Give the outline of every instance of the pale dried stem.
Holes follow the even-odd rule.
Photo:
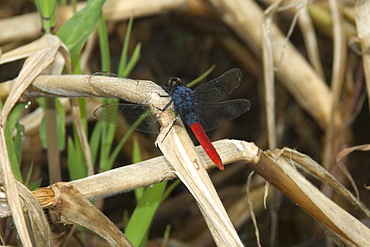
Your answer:
[[[271,28],[273,21],[273,17],[277,10],[282,0],[277,1],[266,9],[264,13],[264,20],[261,24],[261,31],[263,36],[262,41],[262,52],[263,64],[265,92],[265,96],[266,118],[268,141],[268,146],[270,150],[275,149],[277,145],[276,125],[275,96],[275,81],[274,64],[273,43],[273,39],[271,36]],[[277,214],[276,207],[272,207],[270,211],[271,226],[270,239],[271,246],[273,246],[276,240],[275,238],[276,234],[277,217],[273,217]],[[256,219],[251,210],[252,218],[252,220],[255,227],[255,233],[257,240],[258,247],[260,245],[260,239],[259,232]],[[253,209],[252,202],[248,201],[252,211]],[[271,193],[275,194],[278,192],[275,190]],[[248,178],[249,182],[251,178],[251,174]]]
[[[364,0],[358,0],[355,5],[356,19],[357,31],[358,37],[360,41],[362,52],[363,64],[365,75],[366,80],[366,84],[369,108],[370,110],[370,51],[370,15],[369,17],[370,9],[370,1]]]
[[[85,196],[90,199],[103,197],[146,186],[163,181],[170,180],[177,177],[175,171],[165,157],[161,156],[132,165],[122,167],[92,176],[70,182],[71,185],[77,186],[79,191]],[[213,142],[225,165],[242,160],[246,162],[253,162],[258,158],[255,151],[257,147],[253,144],[235,140],[223,140],[221,141]],[[196,150],[203,162],[206,168],[214,168],[215,166],[205,153],[203,149],[199,146]]]
[[[100,76],[82,75],[40,75],[33,81],[32,85],[28,88],[23,96],[23,100],[28,100],[39,97],[114,97],[126,100],[134,103],[143,104],[148,104],[148,94],[155,92],[162,95],[166,94],[160,86],[150,81],[129,79],[127,78]],[[13,84],[13,80],[11,80],[0,84],[0,88],[4,96],[8,96],[9,92],[8,88]]]
[[[120,168],[69,183],[74,186],[87,198],[101,197],[148,185],[173,178],[175,174],[182,179],[196,199],[214,236],[216,242],[220,245],[233,243],[237,246],[241,244],[203,166],[214,166],[200,147],[196,150],[183,128],[175,125],[164,140],[158,143],[166,158],[160,157],[133,165]],[[253,145],[240,141],[221,141],[214,143],[225,164],[241,160],[249,164],[273,184],[289,196],[303,208],[330,229],[352,244],[363,245],[370,242],[369,231],[359,222],[319,192],[296,171],[283,161],[272,160],[263,154],[260,160],[261,151]],[[323,128],[329,123],[333,107],[332,95],[321,79],[298,53],[291,44],[285,44],[285,38],[273,24],[270,29],[272,39],[276,45],[273,50],[273,56],[279,70],[277,75],[292,93],[303,108],[307,110]],[[39,76],[35,80],[28,78],[32,85],[27,92],[28,97],[52,96],[57,97],[84,97],[88,96],[109,97],[115,97],[142,104],[149,104],[148,95],[164,95],[162,89],[152,82],[119,78],[79,75],[71,76]],[[262,23],[264,13],[251,1],[240,1],[212,0],[222,11],[224,20],[247,42],[254,46],[256,53],[260,53],[263,36],[259,27],[254,28],[256,22]],[[16,98],[9,101],[15,103],[18,99],[22,91],[17,91]],[[4,90],[13,82],[0,84]],[[6,155],[1,158],[1,164],[7,164]],[[7,169],[2,167],[2,172],[12,174]],[[120,3],[112,0],[106,4]],[[118,10],[118,5],[114,5],[114,10]],[[11,196],[19,193],[12,191]],[[3,151],[5,143],[1,142]],[[15,210],[13,214],[17,215],[19,212]],[[351,224],[351,232],[347,228]],[[10,110],[12,106],[3,109]],[[284,59],[280,61],[281,54]],[[3,116],[8,116],[6,111]],[[169,118],[174,116],[170,113]],[[22,240],[26,237],[21,235]],[[114,16],[112,12],[109,16]],[[358,1],[362,3],[367,1]],[[128,6],[126,1],[124,5]]]
[[[104,16],[107,21],[115,21],[126,20],[133,16],[135,18],[143,16],[153,15],[186,7],[186,0],[166,0],[156,1],[136,0],[128,0],[124,1],[118,0],[107,0],[103,7],[103,12]],[[10,42],[18,40],[30,39],[35,38],[41,35],[41,31],[40,18],[39,14],[35,12],[36,13],[32,13],[0,20],[0,43]],[[59,20],[68,20],[73,14],[73,8],[70,6],[55,9]],[[86,5],[86,1],[81,3],[77,4],[77,10],[81,10]]]
[[[22,183],[17,182],[18,191],[23,200],[22,201],[27,209],[27,216],[29,217],[31,226],[32,228],[32,232],[34,239],[35,246],[41,247],[52,246],[52,236],[48,220],[47,221],[46,216],[43,211],[33,193],[26,187]]]
[[[225,164],[241,161],[247,164],[272,184],[293,200],[303,209],[332,231],[351,243],[360,246],[366,246],[366,243],[370,241],[370,231],[363,224],[334,203],[317,189],[296,170],[291,166],[298,162],[301,166],[314,165],[312,169],[316,170],[317,168],[307,156],[292,150],[285,150],[284,157],[280,157],[280,153],[272,155],[277,157],[275,158],[268,157],[252,143],[234,140],[224,140],[213,142],[215,146]],[[167,159],[162,156],[135,164],[119,168],[89,177],[73,181],[69,183],[81,192],[85,197],[89,198],[104,197],[166,180],[172,179],[179,173],[174,171]],[[197,147],[197,152],[207,168],[215,166],[207,156],[201,147]],[[171,155],[176,157],[183,154],[179,151]],[[331,174],[317,175],[325,179]],[[317,174],[323,173],[322,168],[314,172]],[[187,177],[189,171],[184,173]],[[337,182],[332,184],[336,186]],[[351,196],[347,198],[355,198]],[[351,228],[347,227],[351,224]],[[200,160],[197,160],[199,165]],[[191,175],[198,175],[191,173]]]
[[[323,164],[326,169],[329,169],[334,164],[335,160],[334,158],[338,150],[334,150],[334,144],[337,139],[334,135],[342,126],[336,122],[336,116],[340,115],[339,109],[340,105],[340,97],[344,80],[343,79],[345,70],[346,60],[346,41],[343,27],[343,23],[340,11],[340,5],[337,0],[329,0],[330,7],[333,18],[333,35],[334,33],[333,42],[334,42],[332,79],[331,83],[332,101],[330,105],[330,116],[327,128],[326,128],[324,149],[323,158]]]
[[[45,42],[45,47],[33,53],[27,58],[19,75],[14,81],[10,89],[9,96],[7,99],[1,112],[0,134],[1,144],[1,153],[2,151],[0,163],[1,179],[4,186],[5,187],[9,205],[21,240],[24,246],[31,246],[30,236],[25,222],[21,203],[20,202],[19,193],[16,184],[17,182],[14,177],[11,169],[5,139],[5,135],[4,130],[9,113],[18,101],[25,90],[32,82],[35,78],[52,64],[58,51],[67,50],[61,43],[59,39],[51,35],[47,35],[39,42]]]
[[[4,186],[6,190],[6,194],[8,198],[7,201],[8,204],[14,217],[14,222],[18,230],[21,241],[24,246],[30,247],[32,246],[29,233],[27,229],[27,226],[25,221],[21,203],[17,187],[16,180],[14,177],[9,161],[9,157],[5,140],[4,126],[4,122],[1,121],[0,125],[0,149],[1,153],[0,158],[0,168],[1,182]]]
[[[332,201],[323,194],[307,180],[297,172],[289,161],[282,160],[282,158],[277,157],[271,160],[262,152],[260,162],[256,165],[252,166],[255,171],[265,178],[272,184],[289,197],[303,209],[327,228],[331,230],[339,238],[350,246],[366,246],[370,240],[370,230],[363,224]],[[275,166],[273,165],[276,161],[279,165]]]
[[[165,139],[160,135],[159,140],[165,140],[158,143],[162,151],[170,161],[176,172],[195,197],[217,243],[224,245],[228,243],[234,243],[239,246],[242,245],[238,236],[230,221],[208,176],[194,149],[193,145],[185,130],[177,126],[182,121],[178,120],[176,125],[171,127],[175,116],[170,108],[164,112],[160,112],[160,119],[164,127],[161,133],[167,133],[166,127],[170,126],[171,130]],[[158,105],[162,106],[170,99],[162,96],[166,94],[161,87],[151,82],[147,81],[108,77],[102,76],[73,76],[73,80],[66,79],[66,77],[54,77],[50,80],[48,76],[40,77],[32,85],[26,93],[28,97],[51,96],[67,96],[65,97],[89,96],[114,97],[141,104]],[[182,159],[172,159],[174,153],[181,154]],[[194,169],[193,162],[198,159],[198,169]],[[157,106],[152,109],[156,109],[163,108]],[[189,153],[189,149],[194,151]],[[197,175],[201,172],[201,176]]]
[[[234,246],[243,246],[229,218],[196,151],[195,150],[193,144],[184,128],[177,126],[182,122],[179,120],[173,125],[175,116],[170,108],[164,112],[157,110],[164,128],[158,138],[158,145],[175,170],[176,175],[181,179],[191,192],[195,198],[215,240],[218,245],[223,246],[229,243],[234,243]],[[116,78],[101,76],[73,76],[73,80],[66,80],[64,76],[63,80],[60,80],[61,76],[52,78],[53,83],[40,76],[38,81],[34,80],[33,87],[28,91],[28,95],[33,97],[42,95],[63,96],[79,96],[83,95],[107,97],[114,97],[127,100],[136,103],[152,105],[154,110],[159,109],[169,101],[169,98],[160,96],[166,94],[159,86],[149,81],[135,80],[123,78]],[[133,177],[141,177],[136,173]],[[198,167],[193,167],[195,163]]]
[[[257,223],[256,217],[254,212],[253,201],[251,200],[250,193],[250,188],[252,177],[254,173],[254,171],[252,171],[248,177],[247,180],[246,189],[246,193],[247,193],[249,209],[252,221],[255,228],[255,231],[256,241],[259,247],[261,247],[260,240],[260,235]]]
[[[317,163],[308,156],[300,153],[294,150],[287,148],[283,148],[282,150],[277,152],[280,155],[285,157],[288,162],[295,165],[299,169],[304,171],[319,180],[323,183],[328,185],[345,198],[350,202],[360,209],[366,215],[370,218],[370,212],[362,202],[357,198],[346,188],[342,184],[338,182],[335,177],[326,170],[319,164]]]
[[[54,98],[45,98],[45,112],[46,134],[46,140],[48,148],[47,149],[47,154],[48,174],[50,183],[55,183],[62,180],[61,166],[58,145],[57,127],[56,110],[56,103]]]
[[[231,222],[223,205],[215,189],[203,163],[180,118],[175,121],[175,115],[172,107],[168,107],[166,111],[162,112],[160,106],[165,105],[169,102],[169,98],[161,97],[159,94],[153,93],[149,95],[149,103],[152,107],[154,111],[159,117],[162,128],[160,134],[158,135],[156,143],[168,161],[174,169],[174,173],[179,177],[189,190],[195,199],[217,246],[243,246],[239,237]]]
[[[274,63],[277,67],[278,71],[276,73],[277,78],[285,85],[295,98],[299,105],[315,118],[315,119],[323,129],[326,127],[330,119],[331,99],[332,96],[327,86],[302,56],[294,47],[291,43],[287,43],[285,37],[275,25],[271,25],[270,34],[274,43],[273,56],[274,54]],[[212,0],[212,2],[219,11],[224,21],[231,26],[236,33],[252,48],[257,55],[261,55],[263,35],[260,28],[256,23],[263,23],[263,11],[251,0],[244,1],[238,0]]]
[[[243,246],[221,202],[204,166],[195,149],[184,127],[173,126],[173,127],[163,142],[158,144],[163,153],[174,168],[177,175],[190,191],[195,199],[212,234],[215,241],[218,246],[224,246],[228,245],[235,246]],[[176,149],[173,148],[175,145]]]
[[[66,51],[66,47],[64,47],[59,39],[55,36],[47,35],[39,41],[46,40],[47,43],[46,47],[39,50],[33,53],[29,56],[24,65],[19,75],[12,83],[9,93],[2,112],[2,117],[6,120],[10,111],[13,107],[18,101],[23,93],[27,89],[34,79],[44,71],[47,67],[51,65],[58,51],[62,50]]]
[[[94,169],[93,165],[91,152],[90,148],[86,134],[86,132],[83,126],[81,118],[81,114],[79,106],[77,99],[71,97],[70,101],[72,113],[76,128],[77,128],[78,135],[81,141],[81,145],[85,159],[87,168],[87,175],[90,176],[94,174]]]
[[[303,37],[305,41],[306,51],[307,49],[307,55],[310,62],[318,75],[324,80],[324,74],[320,58],[319,51],[316,34],[315,31],[312,21],[308,13],[307,7],[305,4],[299,12],[299,14],[298,23]]]
[[[69,63],[69,56],[66,49],[57,37],[52,35],[47,35],[30,44],[19,48],[5,54],[0,62],[1,64],[23,58],[27,58],[25,63],[18,77],[14,80],[8,83],[7,90],[2,90],[3,96],[7,98],[2,113],[2,119],[6,119],[10,111],[14,105],[36,77],[42,73],[61,73],[65,63],[67,70],[71,70]],[[18,233],[21,237],[21,239],[25,246],[30,246],[27,227],[23,227],[22,222],[19,222],[18,218],[23,219],[22,208],[20,204],[13,206],[14,200],[18,198],[18,194],[24,199],[25,205],[30,214],[30,218],[34,240],[37,246],[51,246],[51,236],[49,226],[41,208],[29,190],[23,187],[18,182],[18,188],[22,190],[18,192],[13,191],[9,181],[15,181],[11,178],[12,172],[4,172],[7,170],[4,166],[7,162],[3,161],[1,170],[10,179],[3,179],[6,190],[7,199],[17,226]],[[59,152],[57,148],[56,133],[56,129],[52,130],[48,129],[48,152],[50,180],[55,182],[60,181],[59,158]],[[53,105],[47,106],[52,112],[45,115],[52,121],[46,126],[51,127],[56,126],[55,117],[52,113],[55,113],[54,99],[50,98],[46,100]],[[79,127],[79,134],[84,133]],[[6,158],[8,156],[3,154],[2,157]],[[88,150],[84,152],[89,154]],[[82,143],[84,136],[82,135]],[[8,149],[4,148],[3,151]]]
[[[59,182],[51,186],[51,188],[55,194],[55,202],[53,206],[54,210],[58,213],[61,222],[68,224],[77,224],[85,227],[98,234],[108,242],[109,246],[115,247],[126,246],[133,246],[122,232],[117,227],[114,223],[110,220],[96,207],[78,191],[69,184],[67,183]]]
[[[271,150],[276,148],[277,142],[276,130],[275,107],[275,88],[274,73],[273,44],[272,46],[273,41],[270,35],[270,31],[273,20],[273,16],[277,9],[281,1],[277,1],[265,11],[265,16],[264,20],[261,24],[261,31],[263,35],[262,42],[262,48],[263,68],[264,74],[265,94],[266,116],[267,129],[268,137],[268,145]]]
[[[370,240],[370,232],[368,228],[325,196],[301,175],[297,170],[292,167],[297,161],[302,167],[312,163],[308,157],[292,150],[285,150],[285,157],[280,157],[280,153],[270,155],[275,158],[269,157],[255,146],[254,144],[236,140],[223,140],[214,142],[215,146],[225,164],[233,163],[238,161],[242,161],[248,165],[294,201],[304,210],[345,241],[352,245],[365,246]],[[172,179],[179,173],[174,171],[172,166],[168,163],[167,159],[162,156],[153,159],[115,169],[88,177],[67,183],[71,185],[76,189],[85,197],[91,199],[99,197],[104,197],[163,181]],[[215,166],[205,153],[201,147],[197,147],[197,151],[203,163],[209,168]],[[44,202],[49,200],[45,197],[41,197]],[[180,155],[177,151],[175,156]],[[317,174],[323,171],[318,170]],[[325,179],[325,176],[319,175]]]

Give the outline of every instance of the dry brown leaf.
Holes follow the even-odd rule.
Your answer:
[[[370,51],[369,53],[370,47],[370,18],[369,14],[370,8],[370,2],[366,0],[357,0],[355,7],[356,19],[357,31],[358,37],[360,41],[363,55],[363,64],[366,80],[367,95],[369,107],[370,105]]]
[[[38,76],[49,66],[53,63],[57,53],[62,45],[61,41],[56,36],[50,35],[45,35],[48,42],[48,46],[44,48],[33,53],[27,58],[19,75],[13,82],[9,94],[9,96],[6,101],[2,113],[2,117],[6,119],[10,111],[13,107],[18,101],[24,92],[35,79]]]
[[[77,224],[83,226],[92,231],[98,234],[108,242],[110,246],[133,246],[121,231],[116,227],[114,223],[110,220],[86,198],[69,184],[60,182],[50,186],[55,195],[55,199],[53,209],[56,211],[60,218],[61,222],[68,224]]]
[[[264,153],[262,153],[259,162],[251,167],[253,169],[273,185],[294,201],[298,205],[333,233],[339,239],[352,246],[366,246],[370,241],[370,230],[362,223],[340,207],[324,195],[306,179],[288,162],[284,159],[280,158],[270,158]]]
[[[292,94],[300,106],[313,116],[323,129],[329,123],[331,104],[331,94],[328,87],[291,43],[285,41],[286,39],[276,25],[272,25],[270,31],[274,46],[273,53],[275,67],[277,66],[276,76],[287,88]],[[218,9],[223,19],[239,36],[243,40],[250,46],[253,44],[252,48],[257,55],[261,56],[263,35],[260,26],[255,23],[263,23],[263,12],[257,4],[251,0],[211,0],[212,4]]]
[[[354,151],[370,151],[370,144],[363,144],[365,145],[360,145],[352,147],[345,149],[338,154],[336,159],[338,163],[341,159],[342,159],[349,154]]]

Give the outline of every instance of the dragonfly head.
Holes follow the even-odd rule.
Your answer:
[[[167,82],[166,84],[166,88],[167,86],[170,90],[170,88],[174,88],[178,86],[182,86],[183,84],[181,79],[177,77],[170,77]]]

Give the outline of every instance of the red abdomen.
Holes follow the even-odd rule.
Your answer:
[[[197,122],[192,124],[191,123],[190,127],[192,130],[197,139],[211,160],[218,166],[220,170],[224,170],[224,167],[220,157],[216,150],[212,144],[212,143],[206,134],[203,128],[200,123]]]

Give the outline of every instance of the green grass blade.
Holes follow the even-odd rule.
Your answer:
[[[134,246],[139,246],[146,239],[145,237],[148,232],[153,219],[154,215],[162,200],[162,196],[166,186],[167,182],[162,182],[157,184],[150,186],[146,188],[144,193],[140,200],[131,217],[127,227],[125,233]]]
[[[92,156],[92,163],[95,164],[99,149],[100,140],[102,135],[103,127],[103,121],[98,121],[95,125],[90,136],[89,144]]]
[[[135,189],[135,196],[138,204],[133,213],[127,225],[125,234],[130,240],[134,246],[146,246],[146,243],[152,221],[156,211],[163,200],[163,196],[165,191],[167,181],[144,188]],[[133,163],[141,162],[141,156],[140,147],[138,142],[135,137],[133,145]],[[144,116],[142,119],[146,118]]]
[[[31,191],[35,190],[35,189],[40,187],[42,182],[42,178],[37,179],[37,180],[32,183],[30,183],[33,173],[34,164],[32,163],[31,162],[30,168],[28,172],[25,180],[24,183]]]
[[[114,141],[115,134],[117,126],[113,125],[106,122],[102,122],[102,126],[101,141],[100,151],[99,170],[101,172],[109,170],[113,166],[115,159],[113,161],[111,158],[111,152]],[[104,99],[104,104],[118,102],[118,99],[110,99],[106,98],[108,99]]]
[[[88,121],[86,115],[87,114],[86,109],[86,99],[84,98],[78,98],[78,102],[80,110],[80,114],[81,120],[83,127],[83,128],[87,133],[88,125]]]
[[[141,43],[137,44],[135,48],[132,56],[130,60],[125,67],[122,73],[122,75],[126,75],[125,76],[129,75],[132,70],[137,63],[140,58],[141,48]]]
[[[74,65],[78,60],[78,54],[86,40],[90,36],[94,29],[97,21],[100,15],[102,7],[106,0],[95,0],[93,1],[88,1],[86,6],[78,12],[70,19],[61,26],[57,34],[57,35],[67,46],[70,52],[73,63]]]
[[[142,160],[140,146],[137,140],[137,138],[134,138],[133,145],[133,162],[131,163],[137,163],[141,161]],[[144,193],[145,189],[146,188],[138,188],[134,190],[135,194],[136,201],[139,201],[142,197]]]
[[[124,144],[128,139],[137,127],[151,112],[149,109],[145,114],[144,114],[137,120],[135,122],[131,127],[126,133],[119,143],[115,148],[110,158],[109,157],[110,162],[108,163],[113,163],[114,161],[117,157]],[[134,54],[131,59],[128,66],[125,67],[125,71],[121,73],[123,73],[123,75],[128,75],[136,64],[139,59],[140,55],[140,44],[138,44],[134,50]]]
[[[111,67],[110,60],[109,46],[108,37],[107,31],[104,19],[103,14],[101,13],[98,20],[98,27],[99,41],[101,57],[102,67],[102,71],[106,71],[107,72],[111,71],[110,68]]]
[[[18,159],[19,163],[21,162],[22,158],[22,152],[18,150],[22,150],[22,142],[24,138],[23,134],[24,130],[24,126],[23,126],[17,121],[15,126],[16,132],[16,134],[13,139],[14,146],[16,151],[17,161]]]
[[[40,121],[39,131],[39,135],[41,142],[43,148],[46,149],[47,147],[46,129],[46,127],[45,116],[43,116],[41,122]],[[36,101],[41,108],[42,106],[42,108],[45,113],[45,98],[38,98]]]
[[[125,234],[130,240],[134,246],[146,246],[146,243],[148,236],[151,224],[153,220],[155,213],[160,205],[170,193],[170,192],[182,181],[178,180],[172,183],[170,187],[166,189],[167,182],[159,183],[145,188],[141,188],[135,189],[135,196],[138,204],[133,213],[127,225]],[[133,155],[133,163],[141,161],[140,149],[138,143],[135,138],[134,142]],[[169,235],[169,230],[165,234]]]
[[[100,150],[99,171],[104,171],[108,170],[113,166],[113,162],[109,162],[109,157],[114,139],[114,136],[116,128],[115,126],[109,126],[109,124],[101,121],[98,121],[95,126],[90,139],[90,145],[92,156],[93,163],[95,163],[97,155],[99,151],[99,144],[100,146]],[[110,71],[110,61],[109,44],[107,31],[103,15],[101,13],[98,20],[98,28],[100,51],[101,51],[102,71]],[[118,102],[118,99],[104,99],[103,102],[105,104]]]
[[[45,33],[51,33],[56,24],[55,14],[54,13],[56,6],[56,0],[35,0],[36,5],[41,17],[42,27]]]
[[[17,136],[15,141],[12,136],[13,131],[17,124],[20,116],[23,111],[25,108],[26,104],[24,103],[17,103],[13,108],[11,112],[8,117],[6,126],[5,131],[5,139],[8,151],[9,159],[14,176],[18,181],[22,182],[22,177],[20,169],[21,153],[21,144],[22,132],[17,131]]]
[[[149,110],[140,116],[131,127],[125,134],[124,137],[123,137],[115,148],[111,155],[109,159],[111,164],[112,163],[116,160],[116,159],[120,151],[125,143],[135,130],[140,123],[151,113],[150,108]]]
[[[167,225],[165,230],[164,235],[162,239],[162,245],[160,246],[168,246],[169,236],[170,238],[171,225]]]
[[[177,186],[182,182],[180,181],[182,180],[178,179],[174,181],[173,181],[167,188],[163,195],[163,199],[162,197],[163,201],[164,201],[175,188]]]
[[[70,180],[75,180],[86,177],[87,175],[87,168],[85,164],[86,163],[84,157],[79,141],[79,139],[74,138],[75,142],[71,139],[73,138],[68,138],[68,143],[67,147],[68,155],[67,160],[68,170],[70,178]]]
[[[100,171],[105,171],[111,169],[117,157],[128,137],[132,134],[133,130],[129,130],[112,152],[112,145],[114,141],[114,135],[116,130],[116,126],[105,123],[99,128],[103,131],[99,134],[95,134],[100,137],[101,146],[100,151],[100,159],[99,163],[100,167]],[[133,20],[132,17],[129,22],[121,55],[121,59],[119,67],[118,74],[125,76],[129,74],[138,61],[140,56],[141,46],[140,44],[136,46],[132,57],[126,67],[127,53]],[[110,59],[108,49],[108,42],[106,36],[107,36],[105,28],[103,21],[99,20],[99,29],[100,44],[103,49],[101,50],[105,50],[102,63],[104,64],[103,70],[107,71],[109,70],[108,65],[109,65],[108,61]],[[105,99],[104,102],[105,104],[118,102],[118,99]],[[104,60],[107,60],[105,63]]]
[[[206,77],[213,71],[216,66],[214,65],[211,66],[211,67],[200,76],[192,81],[185,86],[190,87],[191,87],[195,85],[205,78]]]
[[[127,57],[129,41],[131,33],[133,21],[133,17],[131,17],[128,24],[123,45],[122,53],[121,54],[121,58],[118,69],[118,74],[122,75],[123,76],[128,76],[128,74],[124,74],[125,69],[127,62]]]
[[[40,187],[42,183],[42,178],[40,178],[38,179],[32,183],[27,186],[31,191],[36,190],[34,189],[40,188]]]
[[[65,137],[66,133],[65,126],[65,112],[63,107],[59,100],[56,100],[56,113],[58,144],[58,149],[60,150],[64,150],[65,146]],[[47,136],[45,116],[43,116],[43,117],[40,124],[39,130],[39,134],[40,138],[43,148],[47,149],[48,147],[47,140]],[[45,113],[45,98],[39,98],[36,100],[40,107],[42,107]]]
[[[65,114],[65,110],[63,106],[57,98],[56,101],[56,112],[57,130],[58,150],[64,150],[65,148],[65,135],[66,137],[65,122],[66,118]]]

